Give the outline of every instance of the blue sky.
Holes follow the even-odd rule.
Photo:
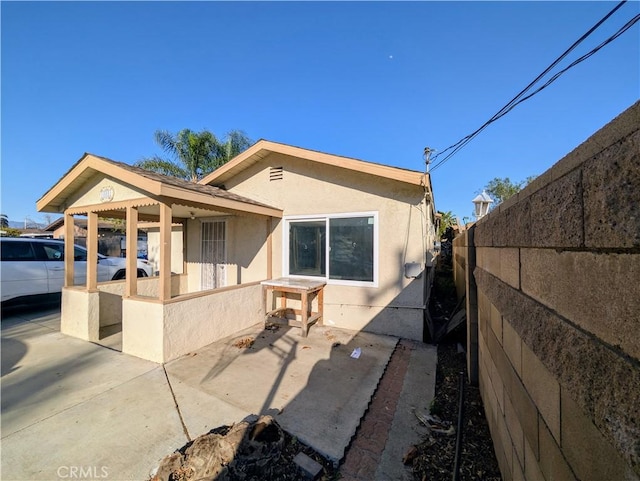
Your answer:
[[[1,211],[13,221],[23,221],[25,217],[44,223],[44,215],[36,211],[35,203],[86,151],[128,163],[159,152],[152,137],[155,130],[208,129],[220,136],[231,129],[243,129],[253,140],[265,139],[414,170],[424,170],[423,151],[426,146],[441,151],[484,123],[617,4],[612,2],[54,2],[31,3],[1,2],[2,124]],[[495,176],[519,180],[543,172],[636,101],[640,92],[640,23],[493,125],[432,174],[437,209],[471,217],[473,197]],[[640,11],[640,2],[628,2],[553,71],[559,70],[606,39]]]

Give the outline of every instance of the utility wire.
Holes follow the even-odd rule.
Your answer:
[[[441,166],[466,145],[489,125],[508,113],[517,105],[532,97],[548,86],[568,70],[591,56],[606,45],[614,40],[640,20],[640,15],[636,15],[613,35],[589,52],[573,62],[567,67],[556,74],[543,85],[528,95],[524,96],[534,85],[598,28],[628,0],[623,0],[575,42],[559,57],[527,86],[504,106],[477,130],[459,140],[459,141],[436,154],[432,160],[433,162],[440,156],[453,149],[450,153],[432,167],[432,171]]]

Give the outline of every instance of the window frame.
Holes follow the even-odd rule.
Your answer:
[[[378,211],[366,211],[362,212],[354,212],[323,214],[299,215],[283,216],[282,268],[282,272],[285,277],[291,277],[315,280],[321,279],[329,285],[336,285],[360,287],[370,287],[377,288],[379,281],[379,215]],[[331,279],[330,276],[330,220],[333,219],[356,218],[361,218],[364,217],[372,217],[374,226],[373,229],[373,281],[362,281],[338,279]],[[325,242],[325,276],[310,276],[306,275],[290,274],[289,269],[289,263],[290,223],[304,221],[317,221],[324,219],[326,231]]]

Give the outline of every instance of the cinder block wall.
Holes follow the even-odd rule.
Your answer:
[[[477,344],[477,356],[469,349],[470,375],[473,379],[474,361],[498,460],[505,480],[639,480],[640,474],[640,101],[608,124],[519,193],[476,224],[454,247],[454,255],[467,265],[467,309],[470,321],[477,315],[476,324],[469,322],[469,345]]]
[[[452,267],[455,286],[458,299],[465,295],[465,281],[466,257],[467,237],[463,232],[453,240],[453,250]]]

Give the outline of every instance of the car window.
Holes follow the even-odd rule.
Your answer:
[[[47,243],[43,243],[42,245],[45,256],[45,260],[52,261],[60,261],[64,260],[64,244],[52,243],[51,244]]]
[[[86,261],[87,259],[87,251],[83,249],[81,249],[76,246],[74,249],[74,260],[77,261]]]
[[[2,261],[35,261],[36,257],[30,242],[4,242],[0,244],[0,256]]]

